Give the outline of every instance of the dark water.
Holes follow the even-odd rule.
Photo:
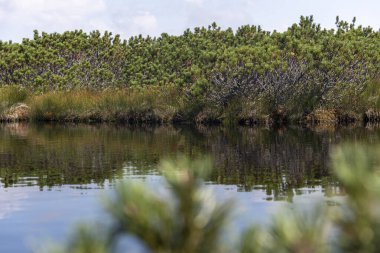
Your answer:
[[[258,128],[224,128],[220,127],[204,128],[163,126],[159,127],[134,127],[107,125],[39,125],[8,124],[0,126],[0,252],[28,252],[35,245],[46,239],[61,240],[68,234],[74,222],[102,218],[104,214],[99,204],[99,196],[108,194],[117,182],[124,180],[132,180],[144,181],[148,187],[158,188],[162,180],[156,166],[160,159],[175,156],[179,152],[193,157],[208,154],[214,159],[215,169],[210,177],[205,179],[208,187],[214,192],[221,201],[225,198],[235,198],[240,211],[239,220],[244,223],[247,219],[251,222],[268,220],[273,212],[285,202],[293,202],[308,203],[315,198],[327,199],[340,194],[339,184],[335,179],[329,168],[329,151],[333,146],[346,141],[373,143],[380,143],[380,131],[376,128],[307,129],[292,127],[278,129]]]

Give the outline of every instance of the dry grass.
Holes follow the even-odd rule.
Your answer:
[[[23,103],[28,97],[28,93],[25,89],[15,86],[6,86],[0,88],[0,121],[19,121],[28,119],[29,111],[29,107]]]
[[[336,110],[316,109],[318,110],[314,110],[313,112],[306,116],[306,121],[308,122],[324,124],[333,124],[338,123],[338,111]]]

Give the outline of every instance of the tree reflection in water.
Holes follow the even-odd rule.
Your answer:
[[[380,132],[375,128],[367,128],[315,129],[292,127],[273,129],[258,127],[251,128],[245,127],[231,129],[222,127],[132,126],[118,125],[61,125],[5,124],[0,126],[0,187],[16,187],[38,185],[41,190],[64,185],[78,185],[95,184],[101,187],[107,182],[113,182],[131,175],[145,176],[160,173],[155,169],[159,160],[180,153],[193,157],[206,154],[210,154],[214,161],[214,170],[208,181],[213,184],[236,185],[240,191],[250,191],[254,189],[261,189],[276,200],[286,199],[290,200],[294,194],[302,194],[302,189],[322,188],[326,194],[340,194],[339,185],[330,173],[329,166],[329,151],[332,145],[345,141],[375,142],[380,139]]]

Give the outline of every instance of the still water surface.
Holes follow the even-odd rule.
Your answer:
[[[220,201],[230,198],[236,199],[236,224],[239,229],[252,222],[267,222],[280,206],[290,202],[305,204],[321,198],[329,201],[335,196],[340,195],[339,183],[334,178],[329,167],[329,151],[334,145],[349,141],[372,143],[380,143],[380,130],[376,128],[307,129],[295,127],[276,129],[261,128],[185,127],[162,126],[158,127],[132,127],[117,125],[49,125],[5,124],[0,126],[0,252],[30,252],[31,248],[46,239],[61,240],[67,236],[74,222],[101,219],[105,216],[99,203],[100,197],[109,194],[119,181],[141,181],[153,189],[159,189],[162,184],[162,178],[156,167],[160,159],[176,156],[179,152],[193,157],[208,154],[213,158],[215,168],[211,176],[205,179],[207,188],[211,189]]]

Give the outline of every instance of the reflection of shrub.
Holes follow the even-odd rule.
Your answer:
[[[200,178],[207,175],[211,167],[211,161],[207,158],[201,160],[191,161],[185,157],[173,162],[165,162],[161,163],[169,191],[165,199],[148,190],[141,184],[122,184],[118,186],[114,196],[106,201],[106,207],[113,220],[112,224],[106,236],[94,233],[91,229],[81,228],[77,232],[66,248],[64,252],[93,252],[94,246],[103,240],[104,244],[99,245],[97,252],[106,252],[111,251],[112,247],[117,244],[117,240],[123,236],[130,234],[141,240],[147,248],[153,252],[217,252],[221,250],[220,234],[225,224],[230,208],[229,203],[218,204],[203,188]],[[109,238],[108,242],[103,238]]]
[[[147,190],[143,185],[123,184],[118,187],[114,196],[106,202],[107,209],[113,221],[109,231],[104,235],[94,233],[92,229],[80,229],[66,246],[59,252],[112,252],[120,236],[133,235],[143,243],[150,252],[302,252],[378,252],[380,248],[380,208],[379,149],[371,149],[356,145],[348,145],[336,149],[333,153],[333,164],[336,174],[349,197],[342,200],[340,205],[328,208],[324,203],[317,204],[315,209],[308,212],[296,209],[286,209],[274,217],[272,224],[265,228],[253,227],[244,234],[242,241],[233,247],[220,240],[224,229],[230,208],[229,203],[217,204],[213,198],[207,197],[200,180],[210,168],[210,163],[207,159],[190,162],[186,157],[174,162],[163,162],[162,166],[169,191],[167,197],[163,198]],[[93,245],[98,245],[95,251]]]

